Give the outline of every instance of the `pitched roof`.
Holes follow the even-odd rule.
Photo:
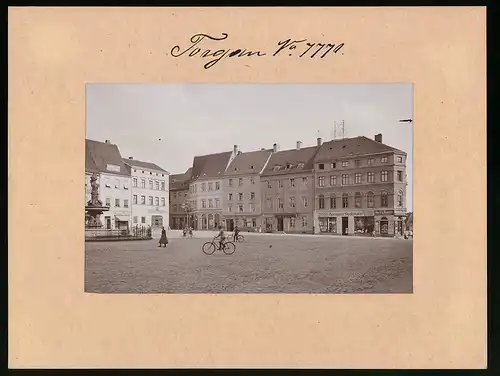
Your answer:
[[[397,149],[363,136],[358,137],[327,141],[323,143],[315,158],[316,162],[339,159],[364,154],[371,154],[387,152],[398,152],[407,155],[402,151]]]
[[[126,164],[133,167],[143,168],[151,170],[165,172],[163,173],[169,174],[169,172],[160,167],[154,163],[146,162],[134,159],[130,159],[130,158],[126,159],[124,158],[123,160],[125,164]]]
[[[280,175],[294,173],[307,172],[313,169],[314,165],[314,158],[319,148],[317,145],[312,147],[305,147],[298,150],[294,149],[281,151],[273,153],[262,174],[263,176]]]
[[[225,176],[235,176],[255,173],[259,173],[264,167],[269,158],[272,153],[272,149],[266,149],[262,150],[249,152],[242,152],[237,155],[233,160],[225,172]]]
[[[181,189],[185,189],[189,187],[185,184],[190,180],[191,176],[192,168],[189,168],[185,173],[170,175],[169,185],[169,189],[172,190]]]
[[[96,172],[120,175],[130,175],[130,171],[124,163],[118,148],[116,144],[107,143],[86,139],[86,171]],[[108,165],[118,166],[119,171],[108,169]]]
[[[200,156],[195,156],[193,162],[192,174],[191,178],[194,180],[198,179],[202,179],[219,178],[223,177],[225,171],[229,161],[233,152],[224,152],[220,153],[212,154]]]

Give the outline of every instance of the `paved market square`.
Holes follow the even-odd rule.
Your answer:
[[[170,236],[168,248],[159,248],[157,239],[140,241],[86,242],[85,273],[85,291],[96,293],[412,293],[412,240],[377,238],[356,238],[336,236],[245,234],[245,241],[237,244],[236,252],[231,256],[218,251],[210,256],[203,253],[201,249],[203,243],[209,240],[211,236],[197,233],[193,239],[184,239]]]

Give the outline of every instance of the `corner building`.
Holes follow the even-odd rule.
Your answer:
[[[314,160],[315,207],[314,220],[316,233],[324,233],[348,235],[369,235],[374,231],[377,236],[392,236],[397,233],[403,233],[406,215],[406,153],[382,143],[382,134],[377,134],[373,140],[366,137],[359,137],[328,141],[321,146]]]
[[[191,176],[192,168],[189,168],[185,173],[181,174],[170,175],[169,205],[170,219],[170,225],[171,229],[184,229],[188,223],[191,227],[192,224],[188,198],[189,186],[188,182]]]

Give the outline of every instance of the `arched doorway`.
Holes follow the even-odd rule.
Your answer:
[[[389,223],[387,217],[382,217],[380,221],[380,233],[384,235],[388,234],[389,231],[388,230]]]
[[[207,219],[206,215],[203,214],[201,217],[202,223],[202,230],[206,230],[207,228]]]
[[[193,229],[199,229],[199,221],[197,216],[193,215],[192,219],[193,223]]]
[[[209,214],[208,217],[208,228],[210,229],[214,229],[214,216],[211,214]]]
[[[214,224],[215,228],[218,228],[221,224],[220,216],[219,214],[215,214],[214,219]]]

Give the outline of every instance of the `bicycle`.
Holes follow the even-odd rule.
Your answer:
[[[238,234],[236,238],[234,235],[234,233],[231,237],[232,241],[235,242],[243,242],[244,240],[244,236],[240,234]]]
[[[203,244],[202,249],[203,253],[207,255],[211,255],[217,250],[221,250],[227,255],[231,255],[235,252],[236,248],[235,244],[233,242],[229,241],[223,241],[223,248],[221,248],[219,242],[217,241],[216,243],[215,238],[211,241],[207,242]]]

